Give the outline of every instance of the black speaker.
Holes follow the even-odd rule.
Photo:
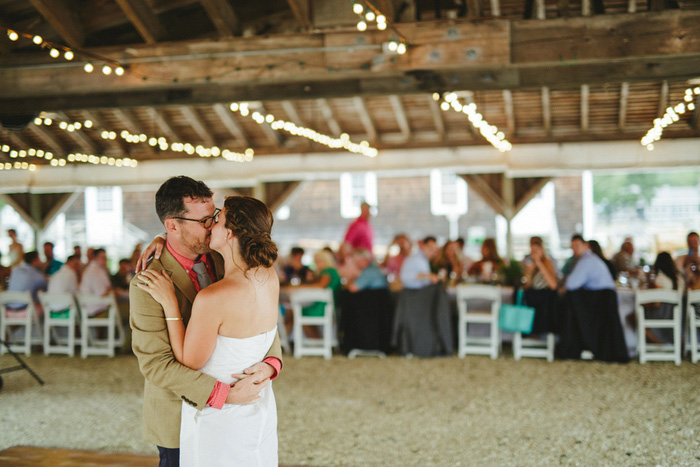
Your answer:
[[[0,115],[0,126],[9,130],[22,130],[35,119],[38,114],[30,114],[16,115]]]

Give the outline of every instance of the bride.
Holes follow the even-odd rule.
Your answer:
[[[182,363],[229,384],[246,376],[243,370],[262,360],[273,342],[277,331],[279,280],[272,266],[277,257],[277,247],[270,237],[273,221],[272,214],[264,203],[252,197],[233,196],[226,199],[223,210],[215,217],[211,234],[210,247],[221,254],[225,262],[224,278],[198,293],[193,305],[191,318],[185,332],[171,279],[164,270],[161,274],[148,270],[142,272],[146,281],[138,286],[151,294],[164,308],[170,341],[175,358]],[[180,445],[181,464],[185,466],[196,465],[278,465],[277,444],[277,420],[275,400],[271,384],[261,391],[259,400],[253,405],[224,405],[222,411],[208,407],[199,412],[185,402],[182,406]]]

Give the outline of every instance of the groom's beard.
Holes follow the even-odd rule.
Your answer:
[[[206,235],[200,236],[196,236],[188,234],[184,232],[181,238],[182,245],[190,251],[197,254],[207,254],[211,252],[209,244],[211,237],[211,233],[208,231]]]

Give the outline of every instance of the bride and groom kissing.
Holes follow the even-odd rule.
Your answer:
[[[156,211],[166,230],[166,239],[158,238],[144,252],[139,263],[140,273],[132,280],[130,288],[130,323],[133,335],[133,350],[145,379],[143,407],[143,436],[158,447],[161,466],[196,465],[278,465],[276,404],[270,382],[281,370],[281,350],[277,329],[279,280],[272,266],[277,257],[277,247],[270,237],[273,219],[267,206],[253,197],[228,196],[221,211],[214,207],[212,191],[202,182],[180,175],[164,182],[156,194]],[[146,266],[146,258],[155,250],[154,258]]]

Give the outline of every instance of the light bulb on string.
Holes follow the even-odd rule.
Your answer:
[[[123,67],[120,66],[114,69],[115,73],[117,76],[121,76],[124,75],[125,71]]]
[[[89,62],[87,62],[84,66],[84,70],[86,73],[90,73],[94,70],[94,66]]]
[[[37,35],[35,35],[32,39],[33,43],[37,44],[35,45],[40,45],[43,43],[43,39],[41,36]]]
[[[353,6],[353,12],[359,15],[360,14],[362,13],[364,9],[362,5],[358,3],[354,3]]]
[[[387,27],[387,23],[385,22],[377,22],[377,28],[380,30],[385,30]]]
[[[398,54],[405,54],[407,50],[406,46],[404,43],[400,43],[399,45],[398,43],[396,50]]]
[[[103,74],[108,75],[110,75],[112,72],[112,68],[108,65],[104,65],[102,69]]]
[[[60,52],[55,48],[51,48],[49,54],[52,58],[57,58],[60,56]]]
[[[374,21],[376,17],[375,13],[371,11],[369,11],[365,16],[366,20],[370,22]]]
[[[74,54],[72,50],[67,50],[64,54],[64,58],[69,61],[73,60],[74,56]]]
[[[17,41],[19,37],[19,36],[16,32],[12,30],[8,30],[7,32],[8,38],[10,41]]]
[[[388,44],[388,49],[391,51],[396,51],[398,47],[398,44],[394,41],[390,41]]]
[[[367,28],[367,23],[364,21],[362,20],[357,23],[357,29],[360,31],[365,31]]]

